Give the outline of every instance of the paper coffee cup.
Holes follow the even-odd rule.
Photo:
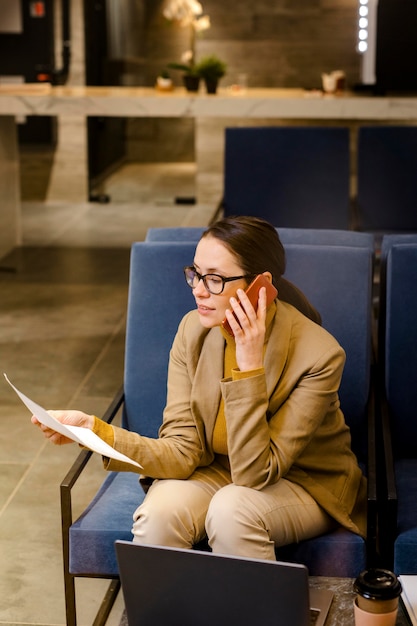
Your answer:
[[[328,74],[326,73],[322,73],[322,83],[323,91],[326,93],[335,93],[337,86],[337,79],[333,74],[333,73]]]
[[[354,614],[355,626],[395,626],[397,620],[398,608],[398,601],[397,606],[393,611],[376,613],[377,612],[369,612],[360,608],[358,605],[358,598],[356,598],[354,602]]]
[[[394,573],[384,569],[370,569],[361,573],[354,583],[354,590],[357,595],[354,602],[355,626],[395,626],[398,609],[398,603],[402,588],[400,583]]]

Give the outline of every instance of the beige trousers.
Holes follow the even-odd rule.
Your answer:
[[[261,490],[257,490],[232,484],[229,472],[215,462],[207,468],[200,468],[187,480],[163,479],[153,483],[141,506],[135,511],[133,527],[134,543],[161,545],[184,548],[190,548],[207,536],[212,552],[254,558],[275,560],[274,547],[285,545],[322,534],[334,528],[335,522],[302,487],[283,479]]]

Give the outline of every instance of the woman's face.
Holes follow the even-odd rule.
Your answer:
[[[235,257],[221,241],[211,236],[207,236],[200,240],[196,248],[194,263],[195,268],[199,274],[203,275],[211,273],[220,275],[225,278],[244,275],[245,273],[239,265]],[[205,328],[211,328],[220,325],[224,318],[226,309],[230,307],[230,297],[235,296],[238,288],[246,289],[247,280],[243,278],[238,280],[225,283],[221,294],[213,295],[206,288],[201,279],[193,290],[201,323]]]

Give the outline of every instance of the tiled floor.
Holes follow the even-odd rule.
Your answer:
[[[74,407],[98,414],[102,413],[122,381],[125,315],[128,280],[129,249],[132,241],[143,239],[149,226],[206,225],[215,208],[175,204],[172,197],[193,195],[193,167],[182,164],[177,167],[172,165],[144,166],[129,174],[122,182],[116,176],[109,180],[107,190],[113,201],[108,204],[83,204],[27,202],[23,206],[23,246],[0,262],[0,352],[1,372],[6,372],[16,386],[46,408]],[[78,452],[76,445],[57,448],[46,442],[30,422],[30,414],[6,383],[0,381],[0,625],[34,624],[65,625],[60,526],[59,484]],[[79,626],[91,624],[108,581],[79,580]],[[76,511],[81,512],[104,477],[100,459],[95,456],[76,491]],[[109,621],[110,626],[118,624],[124,607],[120,597]]]

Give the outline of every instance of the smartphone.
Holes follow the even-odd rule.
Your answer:
[[[278,292],[274,285],[262,274],[256,276],[254,280],[250,283],[245,292],[256,312],[257,309],[259,292],[262,286],[266,288],[267,302],[267,308],[276,297]],[[234,336],[233,332],[226,317],[225,317],[222,323],[223,328],[232,336]]]

